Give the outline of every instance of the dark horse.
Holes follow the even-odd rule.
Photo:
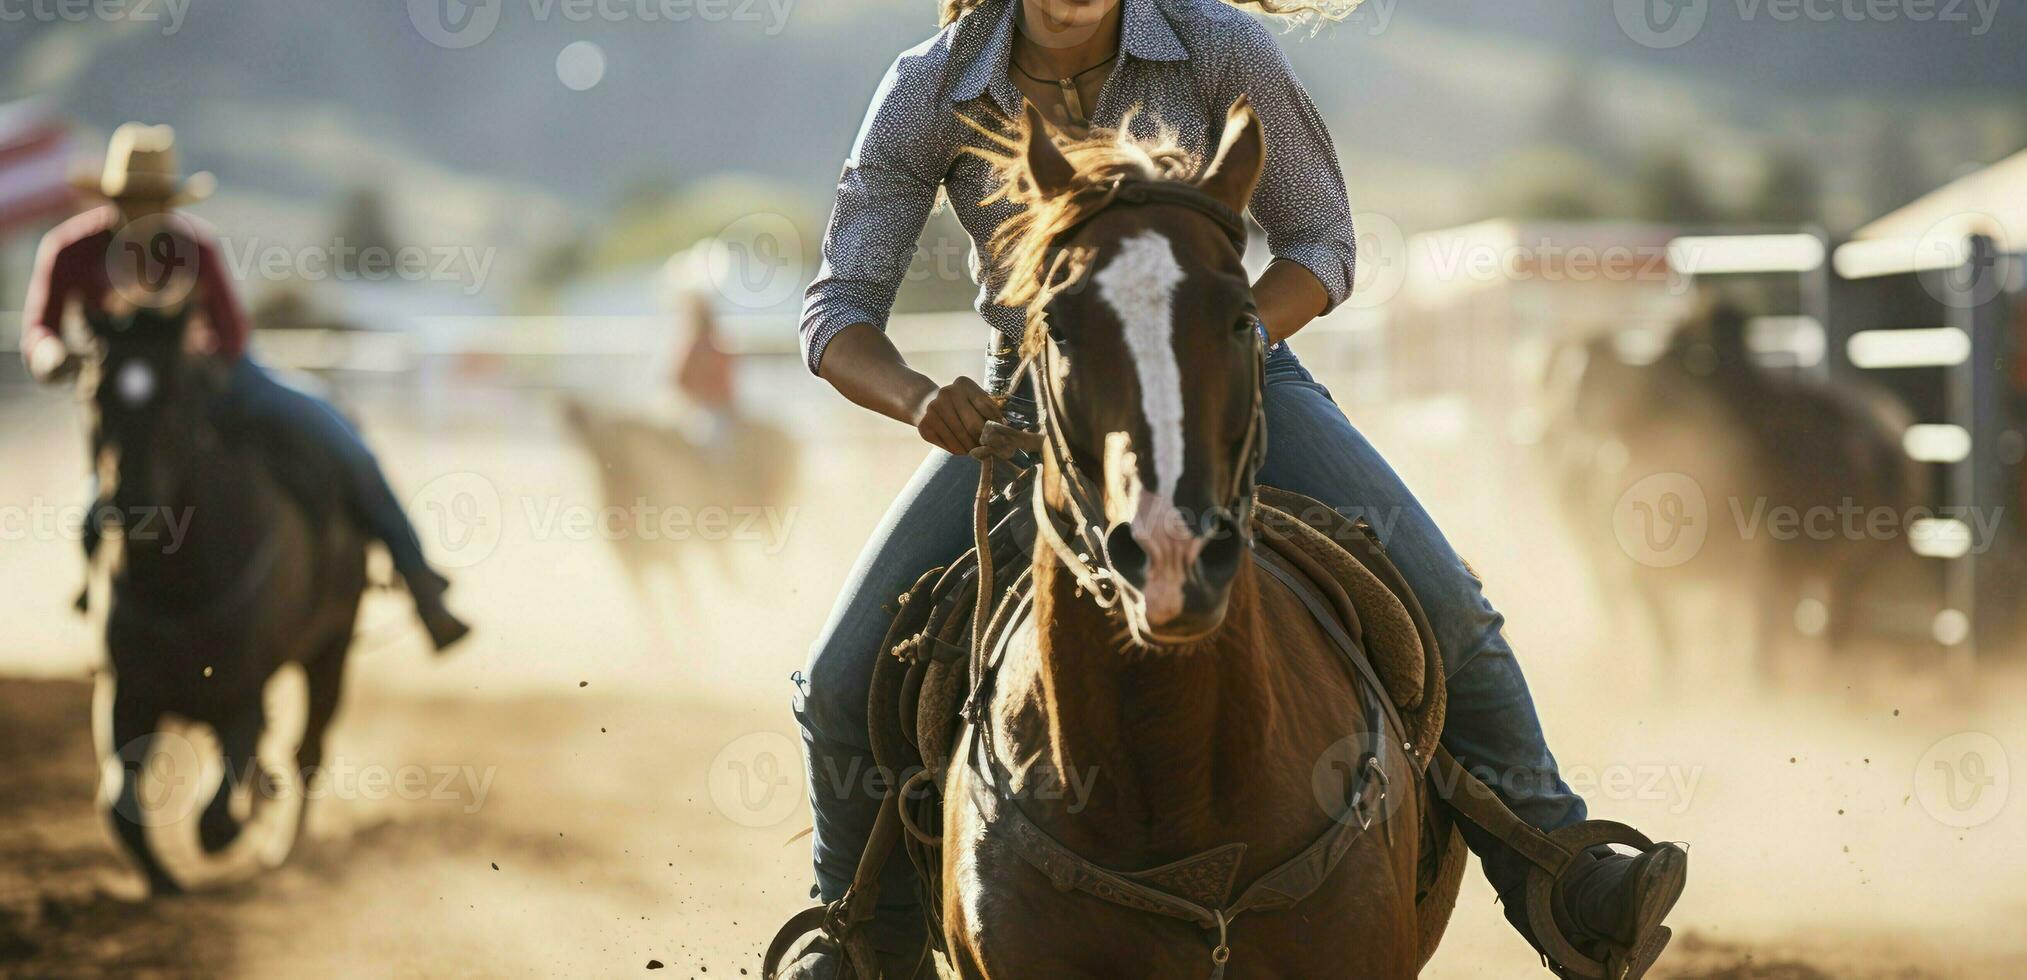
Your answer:
[[[1044,414],[1043,464],[1033,501],[1045,545],[1034,548],[1030,609],[1011,629],[983,704],[975,704],[944,794],[944,940],[963,977],[1220,976],[1249,977],[1412,977],[1434,947],[1415,898],[1428,804],[1402,743],[1292,584],[1265,570],[1251,548],[1254,472],[1264,450],[1261,361],[1238,220],[1265,162],[1259,120],[1242,98],[1229,112],[1219,153],[1198,179],[1186,152],[1122,137],[1057,147],[1031,109],[1025,139],[1004,138],[1010,195],[1027,206],[995,243],[1018,283],[1003,300],[1035,311],[1025,348]],[[1347,810],[1318,794],[1315,771],[1350,733],[1369,733],[1376,746],[1354,768],[1372,771]],[[1152,910],[1124,878],[1137,873],[1204,914]],[[1384,798],[1384,815],[1357,810]]]
[[[260,801],[280,782],[259,770],[255,748],[265,725],[262,689],[283,663],[299,662],[307,675],[309,711],[296,761],[305,781],[321,763],[326,731],[339,702],[342,672],[366,578],[363,536],[335,499],[322,502],[286,492],[255,446],[221,421],[216,408],[232,368],[186,350],[190,319],[184,311],[140,308],[89,317],[97,343],[80,382],[94,411],[92,457],[102,489],[96,512],[117,529],[118,548],[105,630],[110,672],[100,680],[98,714],[111,736],[100,745],[107,778],[101,803],[119,840],[157,894],[182,889],[160,860],[147,827],[168,821],[142,804],[142,778],[170,715],[211,726],[217,733],[226,774],[199,819],[199,841],[206,853],[220,853],[239,837],[243,825],[234,812],[234,789],[245,787]]]
[[[1737,308],[1713,304],[1680,326],[1653,364],[1630,364],[1616,354],[1612,338],[1598,338],[1559,350],[1547,381],[1551,424],[1544,442],[1563,503],[1587,544],[1598,579],[1609,591],[1627,593],[1650,620],[1665,661],[1673,663],[1681,644],[1709,629],[1684,602],[1701,590],[1734,594],[1755,611],[1753,636],[1759,669],[1772,671],[1801,652],[1782,642],[1797,633],[1821,636],[1833,650],[1854,637],[1864,613],[1912,586],[1921,564],[1902,535],[1852,533],[1841,525],[1780,538],[1766,529],[1767,514],[1781,510],[1807,515],[1886,512],[1902,518],[1920,502],[1921,472],[1900,445],[1910,420],[1905,407],[1888,393],[1847,383],[1832,386],[1782,375],[1752,361],[1747,340],[1748,320]],[[1634,487],[1658,474],[1694,489],[1703,499],[1708,534],[1692,549],[1666,552],[1663,537],[1613,541],[1609,519]]]

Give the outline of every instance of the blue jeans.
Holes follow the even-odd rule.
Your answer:
[[[1503,618],[1484,597],[1480,583],[1378,451],[1358,433],[1285,343],[1267,359],[1265,398],[1269,437],[1259,481],[1309,496],[1371,524],[1429,615],[1449,673],[1449,706],[1443,742],[1458,759],[1493,787],[1521,819],[1546,831],[1586,819],[1585,803],[1564,784],[1545,741],[1524,677],[1502,632]],[[815,825],[813,840],[818,894],[827,901],[839,898],[852,877],[878,808],[868,744],[867,703],[873,666],[892,613],[892,602],[929,568],[950,562],[972,545],[970,517],[978,463],[937,450],[930,455],[891,507],[860,557],[803,671],[795,675],[794,710],[803,732]],[[1517,926],[1523,926],[1527,862],[1496,838],[1466,823],[1463,833]],[[883,904],[899,909],[915,905],[907,861],[891,861],[882,893]]]
[[[231,367],[227,386],[216,407],[224,426],[243,429],[270,453],[269,465],[291,491],[315,495],[317,487],[335,485],[371,535],[385,543],[396,570],[413,583],[418,576],[432,578],[420,541],[373,454],[352,424],[325,401],[277,380],[249,356],[242,356]]]

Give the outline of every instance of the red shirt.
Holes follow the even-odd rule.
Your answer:
[[[193,220],[177,214],[137,231],[123,226],[118,210],[110,205],[77,215],[55,228],[42,241],[27,289],[20,347],[25,358],[45,336],[60,336],[64,314],[73,300],[86,310],[103,310],[116,287],[112,279],[117,270],[124,279],[168,275],[189,278],[191,297],[205,315],[218,355],[235,359],[244,351],[250,326],[240,306],[212,240]],[[168,235],[142,234],[157,228],[168,230]]]

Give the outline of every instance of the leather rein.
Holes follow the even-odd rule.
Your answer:
[[[1340,630],[1326,632],[1350,665],[1370,730],[1362,734],[1372,750],[1361,757],[1346,805],[1319,837],[1290,859],[1255,879],[1235,900],[1230,897],[1248,845],[1233,842],[1149,871],[1118,872],[1086,859],[1046,831],[1025,812],[1009,772],[997,761],[989,705],[997,665],[1033,597],[1028,593],[994,613],[996,594],[985,512],[994,484],[994,463],[1018,450],[1039,451],[1064,481],[1066,514],[1048,505],[1039,478],[1030,499],[1038,535],[1096,604],[1109,609],[1118,601],[1121,580],[1109,553],[1101,487],[1078,467],[1063,425],[1066,414],[1059,379],[1061,352],[1048,340],[1014,374],[1026,373],[1036,389],[1041,431],[1036,435],[989,423],[984,446],[972,453],[982,464],[975,516],[979,595],[974,614],[970,693],[962,714],[968,723],[967,763],[980,778],[973,782],[972,801],[988,824],[1003,826],[1020,856],[1062,892],[1074,889],[1123,907],[1182,920],[1206,930],[1213,980],[1223,978],[1231,953],[1229,925],[1244,912],[1289,909],[1319,889],[1354,843],[1380,816],[1389,781],[1378,752],[1391,741],[1386,732],[1391,707],[1360,652]],[[1171,182],[1126,181],[1112,187],[1107,203],[1057,236],[1059,241],[1103,210],[1118,206],[1172,204],[1190,208],[1217,222],[1241,255],[1246,235],[1238,214],[1191,185]],[[1241,449],[1241,481],[1226,512],[1251,552],[1257,469],[1265,456],[1264,343],[1254,343],[1251,422]],[[1314,587],[1261,558],[1271,573],[1299,593]],[[1320,601],[1308,601],[1312,612],[1321,611]]]

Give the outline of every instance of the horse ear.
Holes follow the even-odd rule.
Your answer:
[[[1045,195],[1053,195],[1066,190],[1071,186],[1075,173],[1074,168],[1054,142],[1047,124],[1041,113],[1031,102],[1027,102],[1024,109],[1026,122],[1026,144],[1025,159],[1029,173],[1037,189]]]
[[[1199,188],[1236,211],[1244,211],[1263,169],[1266,147],[1258,116],[1242,93],[1229,108],[1217,154],[1199,182]]]

